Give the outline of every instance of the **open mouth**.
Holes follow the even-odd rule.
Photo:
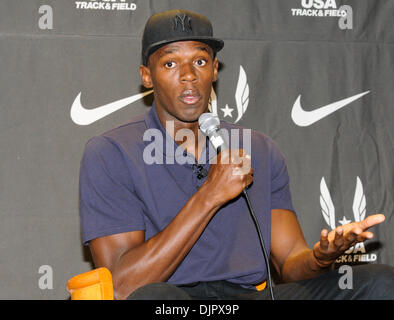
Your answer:
[[[183,91],[179,98],[182,102],[186,104],[191,105],[195,104],[200,101],[201,97],[201,96],[198,91],[198,90],[189,89],[184,91]]]

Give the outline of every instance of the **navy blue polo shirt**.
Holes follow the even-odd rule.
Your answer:
[[[193,156],[181,150],[160,122],[154,104],[150,111],[126,124],[88,140],[81,163],[80,176],[80,212],[83,244],[87,245],[91,239],[110,235],[144,229],[146,240],[152,237],[167,226],[191,197],[205,181],[204,170],[209,171],[210,161],[216,154],[208,139],[198,165]],[[266,279],[266,267],[257,232],[244,198],[240,195],[219,209],[195,244],[167,282],[174,284],[185,284],[200,281],[226,280],[243,285],[254,285]],[[270,246],[270,237],[271,209],[288,209],[294,211],[291,200],[288,175],[284,157],[271,139],[260,132],[249,130],[250,144],[254,180],[248,191],[249,196],[261,229],[268,253]],[[221,121],[222,130],[241,130],[239,147],[243,147],[243,128],[237,125]]]

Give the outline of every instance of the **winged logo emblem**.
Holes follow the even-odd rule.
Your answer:
[[[320,183],[320,201],[321,211],[324,219],[327,224],[334,230],[336,226],[335,209],[329,190],[325,181],[324,176]],[[361,180],[357,175],[356,183],[356,187],[352,207],[354,219],[355,222],[359,222],[365,219],[366,211],[366,200]],[[339,221],[342,225],[351,222],[344,217],[343,220]]]
[[[320,204],[323,217],[328,225],[332,228],[330,229],[335,229],[336,225],[335,220],[335,208],[331,198],[331,196],[325,181],[324,176],[321,180],[320,187]]]
[[[366,211],[366,201],[365,196],[360,178],[358,177],[357,176],[356,188],[353,203],[353,212],[356,223],[365,219]]]
[[[245,113],[247,109],[249,102],[249,87],[247,79],[246,73],[241,64],[239,71],[237,86],[235,94],[235,98],[237,113],[237,117],[234,123],[237,123],[242,117]],[[209,108],[212,113],[218,115],[217,101],[217,97],[214,89],[212,88],[211,92]],[[223,111],[225,117],[228,116],[232,117],[232,111],[234,110],[227,105],[225,107],[220,109]]]

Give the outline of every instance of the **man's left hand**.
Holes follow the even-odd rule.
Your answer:
[[[321,232],[320,241],[315,244],[313,248],[313,253],[317,263],[321,268],[329,267],[340,255],[358,242],[362,242],[373,238],[373,233],[367,230],[372,227],[383,222],[386,217],[382,214],[374,214],[359,222],[350,223],[336,228],[329,232],[324,228]]]

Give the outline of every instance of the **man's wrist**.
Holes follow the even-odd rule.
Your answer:
[[[211,189],[208,183],[204,183],[199,189],[197,192],[197,194],[209,209],[217,208],[221,207],[224,203],[223,199],[220,197],[218,195],[214,190],[215,189]]]
[[[311,267],[313,271],[317,271],[329,269],[332,265],[334,261],[326,261],[322,260],[317,257],[314,249],[312,249],[312,263],[313,265]]]

